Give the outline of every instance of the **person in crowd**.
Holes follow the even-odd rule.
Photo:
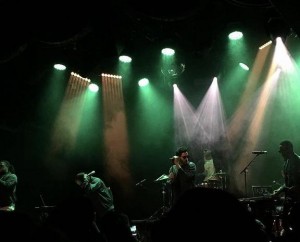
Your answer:
[[[136,240],[132,234],[130,227],[130,221],[127,215],[116,210],[115,208],[113,194],[110,188],[105,184],[103,180],[97,177],[88,174],[83,172],[81,172],[76,175],[75,180],[76,184],[80,187],[85,197],[89,198],[93,206],[96,217],[95,218],[95,225],[99,231],[107,241],[107,242],[116,241],[135,242]]]
[[[188,159],[189,158],[188,149],[185,147],[179,147],[176,152],[176,155],[171,158],[170,158],[173,163],[169,170],[169,175],[168,175],[171,188],[171,206],[175,204],[179,197],[187,190],[195,187],[196,165],[196,164]]]
[[[1,160],[0,163],[0,210],[9,211],[13,211],[15,210],[16,202],[16,190],[18,179],[13,166],[9,161],[5,160]]]
[[[95,216],[95,210],[92,203],[90,199],[83,195],[76,197],[69,197],[59,202],[42,222],[44,228],[51,230],[57,231],[67,238],[71,241],[84,242],[106,242],[104,235],[100,232],[99,228],[96,223]]]
[[[254,217],[247,211],[246,207],[241,204],[236,197],[228,192],[218,189],[195,187],[185,192],[164,216],[152,224],[150,230],[150,237],[152,242],[179,241],[200,241],[209,239],[212,242],[222,241],[241,242],[270,242],[270,237],[256,221]]]
[[[283,226],[286,233],[289,227],[288,222],[288,216],[291,209],[295,204],[300,202],[300,157],[294,151],[293,144],[290,140],[285,140],[280,143],[279,148],[279,152],[283,158],[283,162],[282,175],[284,179],[284,184],[279,188],[273,192],[273,196],[278,196],[284,193],[283,216]]]
[[[1,241],[7,240],[4,238],[9,238],[9,241],[13,242],[20,241],[27,241],[36,242],[40,241],[47,242],[73,242],[76,240],[71,240],[66,237],[61,231],[47,227],[40,223],[29,213],[16,209],[16,210],[9,212],[4,211],[0,211],[0,221]],[[84,242],[90,242],[85,240]]]
[[[287,233],[282,237],[281,238],[280,242],[299,242],[300,240],[300,202],[296,202],[290,210],[288,215],[289,227],[289,233]]]

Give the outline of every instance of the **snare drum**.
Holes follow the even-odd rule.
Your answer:
[[[211,188],[218,189],[222,189],[222,185],[220,181],[221,180],[215,179],[209,179],[208,182],[208,187]]]

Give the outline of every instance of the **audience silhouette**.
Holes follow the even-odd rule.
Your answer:
[[[90,200],[82,195],[77,197],[71,197],[66,199],[56,206],[56,207],[49,215],[44,222],[44,226],[53,229],[60,231],[64,234],[71,240],[75,240],[80,242],[105,241],[104,238],[98,229],[94,222],[95,218],[93,206]]]
[[[215,241],[264,242],[268,242],[271,240],[262,227],[244,206],[239,201],[235,196],[225,191],[217,189],[197,187],[187,191],[183,195],[164,217],[154,223],[151,229],[151,242],[179,241],[199,241],[208,239],[210,242]]]

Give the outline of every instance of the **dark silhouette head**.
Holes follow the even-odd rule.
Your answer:
[[[279,148],[279,153],[281,153],[282,157],[286,159],[290,157],[293,153],[294,155],[293,146],[292,142],[288,140],[285,140],[281,142]]]
[[[179,199],[165,216],[153,226],[152,233],[153,242],[162,241],[199,241],[208,237],[210,241],[241,241],[245,242],[256,241],[267,241],[265,235],[262,231],[252,215],[247,211],[246,207],[238,201],[238,199],[229,193],[219,189],[215,189],[196,187],[185,192]]]
[[[9,161],[5,160],[1,160],[0,163],[0,174],[13,173],[14,175],[15,171],[15,170],[13,166]]]

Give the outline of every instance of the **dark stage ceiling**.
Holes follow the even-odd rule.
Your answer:
[[[253,1],[247,0],[189,0],[181,2],[168,1],[142,1],[130,0],[96,1],[92,0],[75,2],[71,1],[44,1],[40,2],[30,1],[23,2],[2,0],[0,9],[1,41],[0,50],[1,92],[1,100],[3,114],[1,118],[1,127],[8,128],[16,126],[16,122],[26,119],[39,101],[39,93],[49,76],[49,72],[53,63],[60,60],[67,64],[70,70],[90,79],[96,78],[102,73],[118,74],[115,68],[118,62],[117,58],[121,51],[129,49],[134,57],[133,66],[133,81],[142,76],[161,74],[161,70],[154,59],[161,47],[168,43],[175,45],[179,58],[179,62],[185,64],[185,70],[181,78],[193,90],[204,89],[213,76],[220,75],[226,62],[222,56],[225,46],[227,31],[234,26],[240,26],[247,34],[247,39],[250,43],[249,54],[253,61],[258,47],[270,39],[270,30],[267,26],[271,19],[275,19],[276,28],[292,28],[297,33],[300,27],[300,23],[296,10],[297,5],[295,0],[284,3],[280,1],[257,0]],[[160,81],[161,76],[155,80]]]
[[[145,63],[145,56],[151,58],[151,51],[161,46],[168,41],[177,46],[185,60],[190,59],[204,67],[198,73],[212,72],[218,70],[219,66],[215,65],[221,46],[220,39],[224,37],[227,30],[232,26],[238,25],[250,32],[253,38],[260,38],[261,43],[268,37],[267,24],[271,18],[279,18],[292,27],[297,31],[299,27],[299,21],[295,12],[296,1],[289,1],[285,4],[281,1],[217,0],[189,0],[178,3],[173,1],[138,1],[134,0],[114,1],[50,1],[46,0],[39,3],[21,3],[17,1],[1,1],[1,32],[2,40],[0,56],[3,83],[16,82],[21,85],[26,86],[39,85],[43,80],[42,74],[51,62],[61,59],[71,66],[72,70],[77,72],[83,76],[89,77],[92,72],[113,72],[118,54],[125,48],[130,48],[133,54],[139,57],[137,67],[149,66],[149,61]],[[192,69],[189,65],[186,70]]]

